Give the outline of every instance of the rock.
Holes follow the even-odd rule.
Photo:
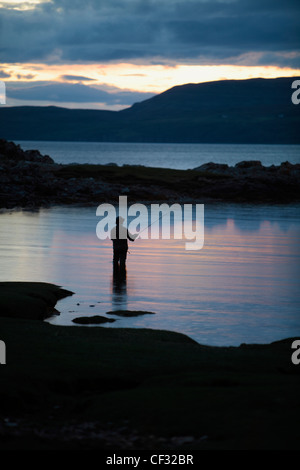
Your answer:
[[[219,164],[211,162],[207,163],[195,168],[194,170],[198,171],[207,172],[223,172],[225,169],[225,171],[229,169],[229,166],[226,164]]]
[[[24,157],[26,161],[35,162],[41,162],[54,163],[54,162],[49,156],[45,157],[42,156],[38,150],[26,150],[24,153]]]
[[[282,162],[280,166],[282,167],[286,167],[291,168],[293,166],[290,162],[286,161],[284,162]]]
[[[128,317],[132,317],[147,314],[155,314],[155,312],[143,311],[139,311],[121,310],[116,310],[114,311],[105,312],[107,313],[105,314],[114,315]]]
[[[20,282],[0,282],[0,317],[21,318],[33,320],[43,320],[52,316],[61,314],[55,309],[56,303],[63,298],[73,295],[73,292],[61,288],[53,284],[41,282]]]
[[[50,157],[48,155],[44,156],[37,150],[29,150],[23,151],[20,147],[13,142],[9,142],[4,140],[5,139],[0,139],[0,153],[2,157],[8,158],[15,161],[26,161],[40,163],[54,164],[54,160]]]
[[[256,167],[257,168],[261,168],[263,167],[260,161],[252,160],[254,161],[242,161],[236,164],[235,167],[236,168],[238,168],[243,169]]]
[[[96,316],[84,317],[78,317],[72,320],[72,322],[79,324],[100,324],[109,322],[110,323],[117,321],[103,316],[95,315]]]

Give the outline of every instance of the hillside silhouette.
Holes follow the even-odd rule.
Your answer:
[[[69,109],[51,106],[43,107],[26,106],[22,107],[0,107],[0,138],[12,140],[84,141],[127,142],[222,143],[300,144],[299,124],[300,120],[300,107],[291,102],[292,90],[291,86],[296,77],[271,79],[228,80],[176,86],[158,95],[118,112],[114,111]]]

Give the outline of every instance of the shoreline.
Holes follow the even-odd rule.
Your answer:
[[[293,337],[266,344],[242,344],[238,346],[203,346],[186,335],[170,331],[141,328],[120,328],[53,325],[43,320],[53,313],[58,300],[74,293],[54,284],[25,282],[0,282],[0,340],[5,343],[7,362],[1,369],[0,412],[0,450],[38,449],[45,450],[67,449],[154,450],[295,450],[299,448],[300,433],[298,425],[300,414],[298,403],[300,366],[291,362]],[[300,165],[283,164],[266,170],[259,161],[241,162],[234,167],[209,163],[193,170],[171,170],[144,167],[99,165],[58,165],[50,157],[41,155],[39,151],[24,151],[13,143],[0,140],[0,211],[33,211],[56,206],[89,206],[106,202],[117,202],[120,195],[127,195],[130,200],[147,203],[173,201],[248,204],[287,204],[300,202],[299,187]]]
[[[20,319],[22,318],[32,320],[43,320],[50,317],[55,314],[56,310],[55,307],[57,302],[65,297],[73,295],[74,293],[59,286],[53,284],[42,282],[25,282],[19,281],[13,282],[0,282],[0,317],[6,317]]]
[[[102,165],[84,164],[58,164],[49,156],[40,154],[38,150],[23,151],[19,145],[0,139],[0,183],[2,187],[0,194],[0,209],[13,209],[17,207],[33,210],[54,205],[87,205],[118,201],[119,195],[126,195],[133,202],[156,202],[176,201],[180,203],[198,202],[203,203],[214,202],[286,204],[300,202],[299,186],[300,176],[300,164],[292,164],[285,162],[278,166],[264,167],[259,160],[238,162],[234,167],[223,164],[207,163],[192,170],[180,170],[127,165],[119,166],[115,164]]]
[[[298,425],[300,414],[297,398],[300,392],[299,369],[291,360],[293,337],[266,344],[243,344],[233,347],[204,346],[183,334],[162,330],[119,328],[95,328],[59,326],[52,325],[37,318],[15,318],[0,316],[1,340],[6,343],[7,363],[1,369],[0,432],[2,437],[0,450],[41,449],[92,449],[137,450],[158,449],[183,451],[194,450],[298,449],[300,433]],[[29,308],[39,296],[43,287],[43,298],[53,299],[53,285],[44,283],[27,283],[31,296],[26,295],[23,284],[12,282],[11,301],[21,292]],[[58,293],[62,289],[55,285]],[[54,300],[47,300],[51,306]]]

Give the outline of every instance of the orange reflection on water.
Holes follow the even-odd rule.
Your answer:
[[[274,337],[290,333],[299,334],[300,325],[298,312],[299,298],[299,224],[296,218],[279,217],[279,207],[268,216],[258,219],[255,210],[235,209],[234,217],[227,217],[220,211],[206,219],[204,245],[200,251],[185,251],[185,240],[154,240],[138,239],[133,243],[129,242],[129,251],[127,259],[127,274],[125,282],[117,284],[113,278],[112,259],[112,244],[110,240],[101,241],[97,237],[95,211],[84,208],[68,209],[60,208],[41,211],[35,214],[22,212],[0,214],[1,229],[0,236],[1,280],[20,280],[52,282],[70,289],[76,295],[61,302],[59,308],[61,315],[52,321],[57,324],[71,324],[75,316],[96,314],[105,315],[108,310],[124,309],[153,311],[157,314],[127,319],[118,319],[111,327],[124,326],[169,329],[185,333],[207,344],[245,342],[270,335]]]

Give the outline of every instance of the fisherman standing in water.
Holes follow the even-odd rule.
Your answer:
[[[128,239],[133,242],[134,242],[138,235],[131,235],[128,230],[123,224],[125,220],[121,217],[116,217],[116,226],[112,229],[110,233],[110,237],[113,242],[113,267],[114,273],[120,272],[120,274],[125,274],[126,270],[126,262],[128,247]]]

